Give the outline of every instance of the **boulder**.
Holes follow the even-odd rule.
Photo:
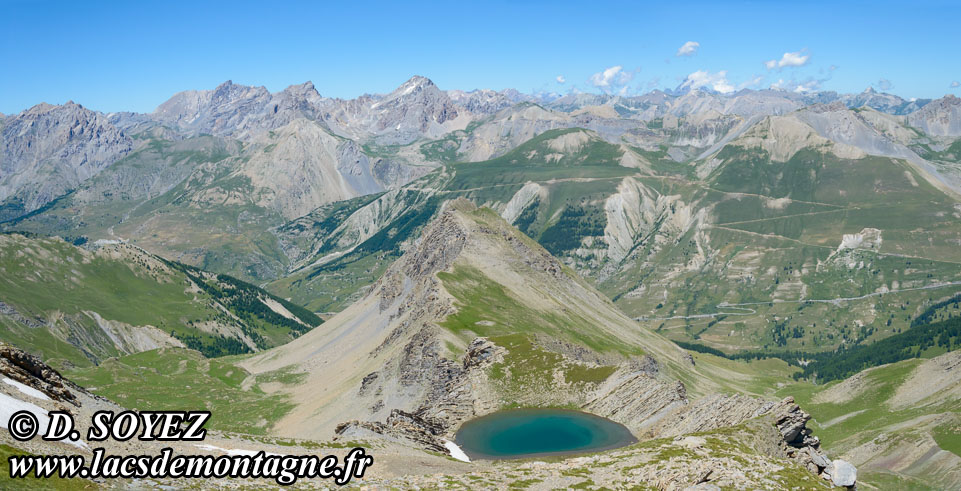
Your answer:
[[[830,472],[832,483],[837,486],[851,487],[856,483],[857,471],[853,465],[843,460],[838,459],[833,461]]]

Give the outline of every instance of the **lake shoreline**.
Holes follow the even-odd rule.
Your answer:
[[[472,460],[518,460],[542,457],[561,457],[596,453],[632,445],[639,441],[626,426],[606,418],[579,410],[562,408],[520,408],[499,411],[475,418],[462,424],[455,434],[454,441]],[[572,445],[568,448],[532,450],[553,445],[560,447]],[[541,436],[546,437],[547,442],[538,441]],[[505,445],[518,451],[505,450]],[[565,441],[563,436],[572,436]]]

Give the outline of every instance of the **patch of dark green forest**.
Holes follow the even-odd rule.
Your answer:
[[[279,331],[284,331],[294,337],[298,337],[324,322],[317,315],[302,307],[279,297],[274,296],[251,284],[224,274],[215,274],[211,280],[203,270],[181,263],[162,259],[167,265],[184,273],[202,290],[216,300],[234,315],[241,330],[262,350],[275,346],[267,337],[273,337]],[[206,357],[215,357],[249,352],[250,348],[238,340],[213,335],[177,332],[171,334],[190,348],[199,351]],[[276,312],[263,302],[266,297],[281,305],[292,314],[297,320],[289,318]],[[224,315],[223,322],[232,321]]]
[[[596,207],[589,207],[573,205],[565,208],[556,222],[544,230],[538,239],[539,244],[556,256],[566,251],[577,249],[581,245],[582,238],[590,236],[603,236],[607,221],[603,210]]]

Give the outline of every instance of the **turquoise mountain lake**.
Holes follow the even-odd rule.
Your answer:
[[[506,459],[588,452],[610,449],[628,445],[638,441],[625,426],[601,417],[577,411],[558,409],[518,409],[498,412],[466,422],[456,434],[455,441],[469,457],[477,459]]]

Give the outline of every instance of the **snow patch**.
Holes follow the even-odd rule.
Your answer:
[[[465,462],[470,462],[469,458],[458,445],[450,441],[445,439],[443,440],[445,448],[447,448],[451,456],[455,459]]]
[[[16,388],[21,392],[29,396],[42,400],[51,400],[48,396],[42,392],[34,388],[13,380],[9,378],[4,378],[3,382],[12,386]]]

